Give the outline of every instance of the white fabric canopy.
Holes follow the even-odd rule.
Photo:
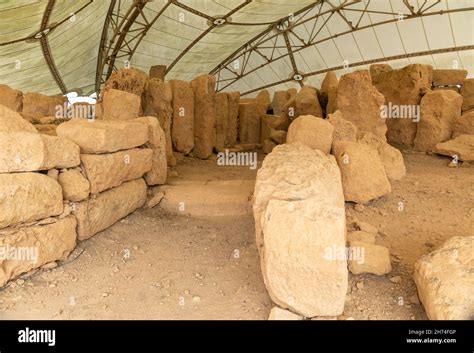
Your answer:
[[[218,89],[247,92],[264,87],[275,90],[297,87],[301,84],[294,80],[295,71],[303,75],[305,84],[319,87],[326,70],[336,68],[338,75],[356,68],[367,68],[371,62],[386,62],[396,68],[412,63],[425,63],[437,68],[464,68],[474,77],[474,4],[472,0],[373,0],[355,1],[333,0],[181,0],[171,3],[165,0],[139,2],[140,11],[132,0],[117,1],[65,0],[11,0],[0,2],[0,82],[25,91],[37,91],[46,94],[59,94],[63,91],[82,90],[83,94],[95,91],[97,73],[106,72],[111,63],[115,69],[128,64],[148,72],[151,65],[166,65],[170,68],[166,78],[189,80],[200,74],[213,72],[219,79]],[[119,43],[121,37],[123,49],[115,57],[106,49]],[[282,22],[282,27],[274,28],[277,22]],[[138,15],[133,19],[134,9]],[[223,17],[227,23],[219,22]]]

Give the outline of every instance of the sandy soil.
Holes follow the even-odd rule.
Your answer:
[[[68,261],[53,269],[39,271],[28,278],[17,280],[0,292],[0,318],[5,319],[266,319],[272,304],[263,284],[254,239],[254,224],[251,216],[194,218],[172,215],[156,207],[150,210],[140,210],[93,238],[80,244]],[[345,311],[338,319],[426,319],[422,307],[417,303],[415,287],[411,275],[413,264],[422,254],[428,252],[451,236],[474,234],[474,167],[469,165],[448,169],[449,159],[437,156],[405,154],[408,175],[401,181],[392,183],[393,193],[371,203],[360,213],[349,202],[346,207],[348,213],[379,228],[378,242],[391,250],[393,271],[387,276],[360,275],[351,276]],[[243,167],[218,167],[215,162],[183,159],[176,168],[178,179],[205,180],[254,179],[256,171]]]

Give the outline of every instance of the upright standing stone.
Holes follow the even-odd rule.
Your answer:
[[[338,110],[332,114],[328,114],[327,120],[334,126],[333,143],[333,147],[336,142],[343,141],[348,141],[357,142],[357,127],[351,122],[343,118],[341,113]]]
[[[277,146],[264,160],[261,168],[258,172],[255,188],[253,209],[256,226],[256,235],[264,281],[272,300],[283,308],[287,308],[306,317],[339,315],[343,312],[348,280],[347,262],[344,258],[337,256],[338,251],[345,251],[345,215],[344,200],[340,173],[334,157],[297,143]]]
[[[239,110],[240,92],[228,92],[228,121],[227,142],[229,146],[233,146],[237,143],[238,135],[238,116]]]
[[[427,152],[432,150],[438,143],[446,141],[450,139],[452,135],[454,126],[457,120],[461,115],[462,96],[454,91],[441,90],[428,92],[423,98],[421,102],[421,118],[418,127],[416,137],[414,141],[414,145],[417,150]]]
[[[387,138],[390,143],[403,147],[408,148],[412,147],[416,134],[420,111],[418,108],[423,95],[430,91],[432,80],[432,68],[430,65],[412,64],[397,70],[389,70],[379,73],[372,77],[372,81],[377,90],[383,94],[385,98],[385,105],[399,107],[399,116],[387,119]],[[409,107],[411,109],[400,109],[401,106]]]
[[[187,82],[178,80],[171,80],[170,83],[172,90],[172,97],[173,118],[171,134],[173,146],[176,151],[188,154],[194,147],[194,92],[191,86]]]
[[[149,139],[145,147],[152,149],[153,153],[152,160],[152,167],[150,171],[145,174],[145,180],[148,185],[158,185],[165,184],[167,176],[166,140],[164,132],[159,123],[158,119],[155,117],[149,116],[151,117],[141,117],[134,120],[146,124],[149,130]]]
[[[297,94],[295,98],[296,117],[308,115],[311,115],[316,117],[323,118],[322,110],[319,102],[317,93],[316,89],[308,86],[304,86]]]
[[[268,90],[263,90],[259,92],[255,99],[257,102],[263,105],[268,109],[271,107],[271,103],[270,95]]]
[[[191,85],[195,93],[194,130],[194,155],[199,158],[206,159],[211,156],[216,139],[216,116],[215,93],[215,86],[216,80],[214,76],[210,75],[202,75],[191,81]]]
[[[380,107],[384,104],[385,98],[372,84],[368,70],[359,70],[348,74],[343,75],[339,81],[337,99],[337,108],[341,111],[343,118],[352,122],[357,126],[359,135],[363,132],[371,132],[384,139],[387,128],[385,120],[381,118]]]
[[[320,92],[320,103],[322,108],[326,110],[326,113],[331,113],[334,111],[328,111],[329,105],[328,107],[330,95],[333,99],[334,90],[337,94],[338,81],[337,77],[334,71],[330,71],[326,73],[325,77],[322,82]]]
[[[256,102],[250,102],[246,103],[239,103],[239,138],[241,143],[260,143],[260,139],[261,117],[265,114],[266,110],[266,106]]]
[[[150,116],[154,116],[158,118],[165,134],[166,142],[166,152],[168,165],[173,166],[177,164],[173,154],[171,134],[171,127],[173,115],[172,98],[172,89],[170,83],[161,81],[157,79],[150,79],[148,83],[148,87],[145,93],[145,115]]]
[[[107,92],[110,89],[115,89],[134,94],[141,97],[145,91],[147,86],[148,76],[144,71],[134,68],[123,68],[113,72],[107,80],[104,86],[103,93]]]
[[[463,84],[460,92],[463,98],[462,109],[463,112],[473,109],[474,109],[474,78],[469,78],[471,79],[466,79]]]
[[[228,123],[229,111],[229,99],[227,93],[222,92],[216,94],[216,147],[223,147],[228,145],[227,140]]]
[[[377,81],[378,80],[378,76],[383,73],[388,72],[393,70],[391,66],[388,64],[371,64],[369,68],[371,78],[373,83]]]
[[[155,65],[150,67],[149,74],[150,79],[152,78],[156,78],[161,80],[164,81],[165,79],[166,72],[167,66],[165,65]]]

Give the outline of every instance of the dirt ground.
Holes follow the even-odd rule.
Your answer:
[[[158,206],[152,209],[140,210],[89,240],[81,243],[67,261],[52,269],[42,270],[26,278],[14,281],[0,293],[0,319],[266,319],[272,306],[261,277],[254,237],[254,224],[252,216],[192,218],[167,213]],[[427,319],[417,300],[415,286],[411,277],[413,263],[423,254],[430,251],[450,237],[474,234],[474,167],[470,165],[448,168],[449,158],[420,154],[405,154],[408,175],[401,181],[392,183],[393,190],[391,194],[370,203],[361,211],[356,211],[351,203],[346,204],[347,213],[379,228],[378,242],[388,247],[391,253],[393,269],[387,276],[362,275],[351,276],[344,314],[338,319]],[[255,179],[256,170],[251,170],[247,167],[218,167],[215,161],[200,161],[186,158],[179,161],[176,179],[205,180]]]

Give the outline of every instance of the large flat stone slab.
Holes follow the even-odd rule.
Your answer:
[[[75,204],[73,208],[73,214],[76,216],[78,223],[77,231],[78,235],[78,240],[84,240],[89,238],[101,231],[109,227],[119,220],[128,215],[140,207],[145,203],[147,195],[147,189],[145,181],[142,178],[126,182],[119,186],[100,193],[89,199]]]
[[[148,142],[149,136],[148,127],[144,124],[138,122],[128,121],[109,121],[78,119],[73,119],[59,125],[56,130],[58,136],[68,138],[80,146],[82,153],[106,153],[133,148],[144,144]]]
[[[62,189],[58,182],[54,179],[43,174],[42,173],[22,173],[0,174],[0,228],[6,227],[20,223],[36,221],[45,218],[60,215],[63,211],[63,206]]]
[[[70,253],[75,248],[76,242],[76,219],[71,215],[52,223],[43,225],[28,226],[4,233],[0,232],[0,287],[10,280],[15,278],[24,273],[53,261],[61,260],[65,260]]]

